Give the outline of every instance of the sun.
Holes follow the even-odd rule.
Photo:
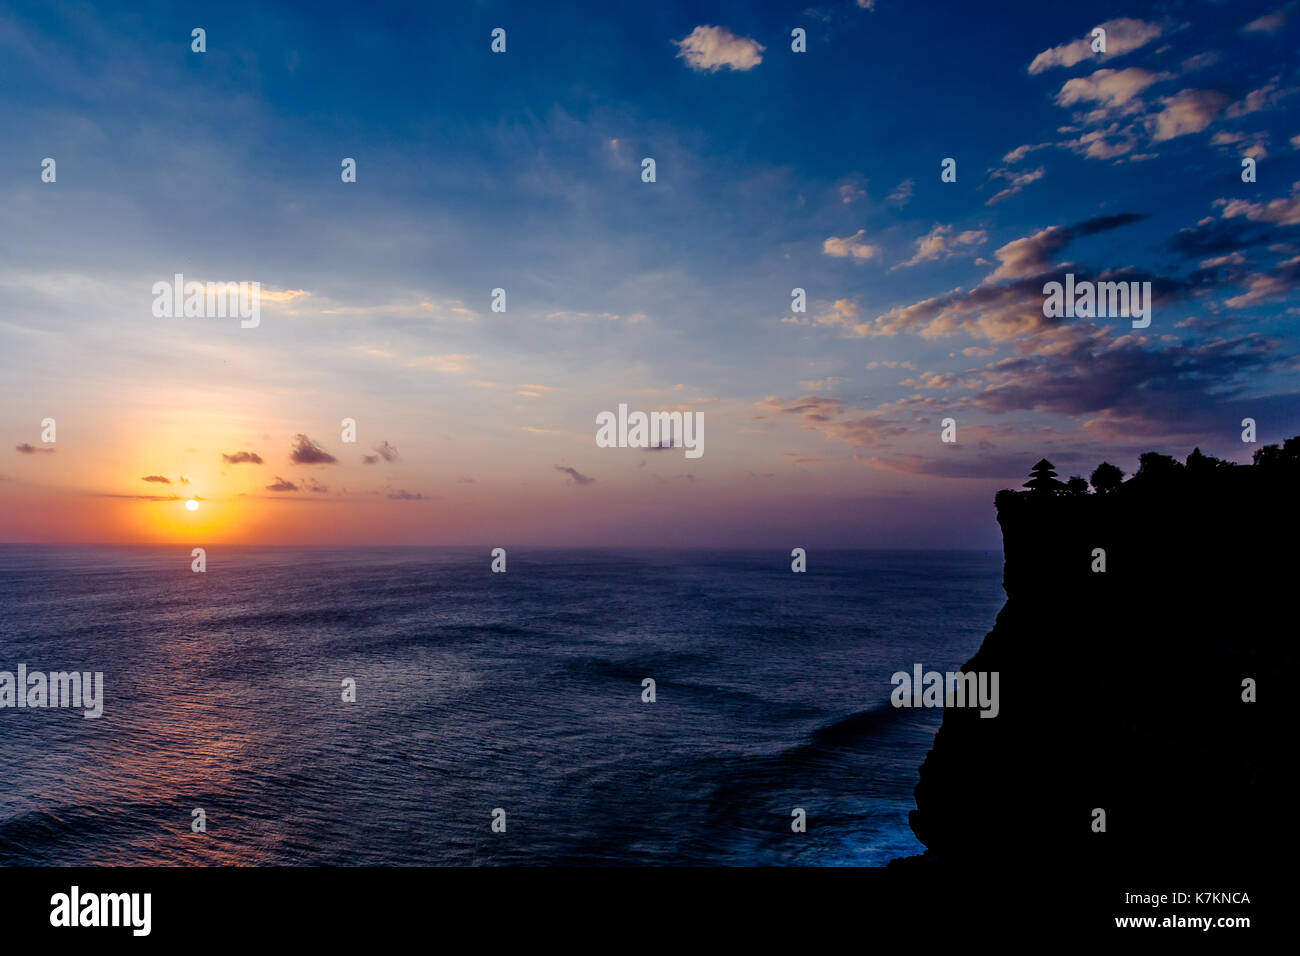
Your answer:
[[[185,502],[185,506],[187,510],[192,511],[197,510],[199,506],[199,502],[194,499],[190,499]]]

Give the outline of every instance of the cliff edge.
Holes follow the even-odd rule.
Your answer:
[[[1148,455],[1138,475],[1099,494],[1030,482],[1031,491],[998,493],[997,508],[1004,539],[1006,603],[982,645],[963,670],[1000,672],[1000,713],[989,720],[973,708],[949,708],[921,770],[910,826],[933,860],[993,862],[1044,855],[1084,862],[1250,861],[1291,852],[1297,833],[1294,758],[1297,724],[1291,675],[1296,662],[1297,520],[1300,506],[1300,441],[1287,442],[1291,458],[1268,454],[1254,466],[1231,466],[1198,456],[1186,464]],[[1097,809],[1104,810],[1104,830],[1097,830]]]

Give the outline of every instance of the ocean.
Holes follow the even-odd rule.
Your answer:
[[[208,549],[206,573],[192,573],[189,548],[136,548],[0,545],[0,671],[103,671],[103,717],[94,720],[73,709],[0,708],[0,865],[879,865],[923,850],[906,825],[918,771],[943,712],[890,707],[891,674],[920,664],[953,671],[977,649],[1003,601],[1000,552],[810,551],[806,574],[791,573],[789,551],[546,550],[510,548],[506,574],[490,573],[488,549]],[[807,832],[792,832],[793,809],[806,811]],[[645,678],[655,680],[655,702],[642,701]],[[356,702],[342,701],[346,679],[355,680]],[[207,832],[192,832],[195,809],[203,811]],[[504,811],[505,833],[492,830],[497,809]]]

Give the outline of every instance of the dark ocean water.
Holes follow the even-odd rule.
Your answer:
[[[811,552],[807,574],[791,574],[788,551],[510,551],[507,574],[490,574],[486,549],[209,550],[206,574],[191,573],[188,549],[0,546],[0,669],[104,671],[104,716],[90,721],[74,710],[0,710],[0,864],[877,864],[923,850],[906,825],[918,771],[942,711],[891,708],[889,675],[917,663],[952,670],[976,650],[1003,602],[1000,553]],[[807,809],[808,833],[791,833],[793,807]],[[342,679],[357,680],[358,702],[341,702]],[[207,813],[208,833],[190,832],[192,809]],[[643,704],[641,680],[657,681],[657,702]],[[491,833],[491,813],[505,808],[507,832]]]

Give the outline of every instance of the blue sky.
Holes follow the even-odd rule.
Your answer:
[[[266,497],[258,541],[326,541],[310,511],[333,503],[342,540],[405,543],[515,538],[540,543],[820,543],[853,546],[995,545],[990,498],[1045,453],[1071,474],[1106,458],[1131,471],[1139,450],[1204,451],[1248,461],[1239,420],[1256,417],[1262,442],[1299,432],[1295,284],[1300,281],[1300,90],[1297,4],[931,5],[848,2],[806,7],[795,4],[134,5],[14,4],[0,14],[0,98],[6,119],[0,255],[0,351],[8,448],[35,441],[40,419],[57,411],[63,433],[56,454],[8,453],[0,494],[47,509],[63,495],[96,537],[154,525],[96,518],[88,509],[139,486],[139,473],[190,474],[240,445],[268,460],[262,473],[209,467],[207,497]],[[622,403],[704,411],[709,449],[699,462],[594,446],[594,414]],[[1040,315],[1043,280],[1068,270],[1088,279],[1113,273],[1154,283],[1152,326],[1138,333],[1113,320],[1049,322]],[[148,288],[179,271],[197,280],[257,280],[272,294],[261,328],[153,319]],[[338,420],[348,414],[403,453],[381,471],[352,456],[290,474],[293,435],[306,434],[339,454]],[[329,492],[261,495],[279,477]],[[1107,24],[1107,55],[1071,46]],[[939,444],[939,421],[957,419],[958,444]],[[791,288],[807,289],[809,312],[791,314]],[[28,540],[40,529],[14,522],[0,536]],[[357,183],[340,182],[341,158],[357,159]],[[489,52],[492,28],[507,30],[507,53]],[[191,28],[207,30],[207,53],[190,51]],[[494,287],[507,289],[508,312],[489,311]],[[957,159],[957,182],[940,182],[942,158]],[[807,53],[790,51],[792,28],[807,30]],[[57,159],[57,183],[39,180],[45,156]],[[1257,182],[1241,182],[1242,157],[1257,160]],[[657,182],[641,182],[641,158],[656,159]]]

